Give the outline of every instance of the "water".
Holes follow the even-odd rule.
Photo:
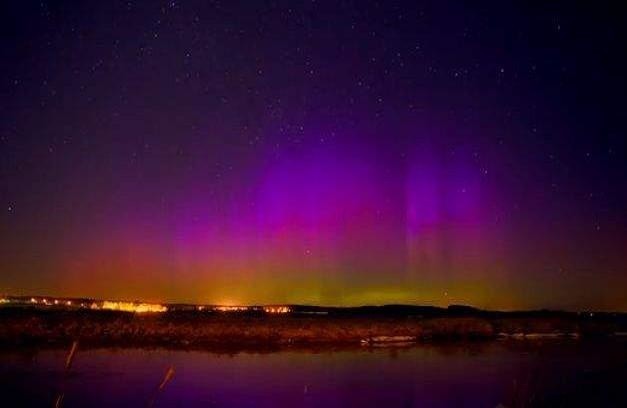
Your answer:
[[[420,346],[404,349],[356,349],[336,351],[286,351],[271,353],[218,354],[198,351],[78,349],[70,374],[63,373],[67,350],[50,350],[35,352],[0,352],[0,389],[6,406],[52,406],[60,391],[64,394],[63,407],[90,406],[98,407],[129,406],[147,407],[152,399],[155,406],[272,407],[409,407],[586,406],[627,406],[627,391],[624,386],[627,376],[627,343],[620,341],[587,342],[554,340],[541,342],[496,342],[465,344]],[[156,390],[169,367],[174,367],[174,375],[161,391]]]

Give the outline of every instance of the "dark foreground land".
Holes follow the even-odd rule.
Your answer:
[[[0,308],[0,347],[17,348],[28,346],[65,346],[79,340],[81,347],[156,347],[202,349],[271,349],[293,347],[373,346],[441,341],[482,340],[501,338],[521,339],[623,337],[627,332],[627,315],[615,313],[575,313],[540,311],[536,312],[490,312],[462,307],[444,309],[396,306],[389,307],[341,309],[296,309],[291,313],[276,315],[258,313],[175,311],[151,314],[143,314],[113,311],[63,310],[28,308]]]
[[[114,406],[199,406],[250,407],[307,406],[411,407],[415,406],[556,407],[626,406],[627,396],[623,384],[627,374],[627,320],[624,314],[537,312],[503,313],[456,307],[445,309],[394,306],[378,308],[334,309],[291,307],[289,313],[231,312],[177,310],[160,313],[133,313],[116,311],[43,307],[0,307],[0,388],[7,406],[109,407]]]

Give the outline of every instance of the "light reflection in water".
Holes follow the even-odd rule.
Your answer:
[[[310,351],[290,351],[262,354],[258,353],[220,354],[205,352],[152,350],[81,350],[76,355],[71,374],[63,385],[65,391],[64,406],[145,406],[163,379],[165,371],[172,366],[176,372],[157,396],[155,406],[281,407],[338,407],[353,406],[420,407],[477,406],[486,407],[527,405],[533,399],[568,398],[569,393],[585,390],[591,398],[610,398],[600,402],[611,403],[625,397],[616,379],[624,378],[627,352],[624,344],[594,345],[590,346],[574,341],[562,343],[555,341],[540,346],[536,343],[512,345],[503,342],[442,346],[424,346],[407,349],[370,349],[314,352]],[[32,355],[9,353],[0,353],[0,392],[27,405],[49,405],[60,386],[66,350],[40,352]],[[594,394],[594,386],[603,391]],[[606,376],[599,379],[598,372]]]

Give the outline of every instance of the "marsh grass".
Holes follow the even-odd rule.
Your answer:
[[[65,392],[67,377],[69,376],[70,372],[76,353],[78,349],[78,341],[74,340],[70,349],[66,357],[61,384],[60,390],[55,399],[54,406],[56,408],[62,407],[65,396]]]
[[[590,324],[571,317],[558,318],[552,317],[499,317],[469,316],[447,317],[389,316],[304,316],[292,315],[270,316],[252,316],[244,314],[217,313],[213,314],[187,313],[141,314],[97,311],[97,312],[21,313],[0,315],[0,346],[21,347],[57,346],[67,344],[80,337],[82,347],[130,347],[207,348],[231,347],[252,348],[319,345],[355,345],[371,343],[373,338],[412,338],[417,342],[432,341],[481,340],[502,337],[526,338],[543,337],[607,335],[623,329],[613,322],[601,322]],[[70,369],[77,349],[74,345],[67,356],[66,367]]]
[[[160,394],[164,390],[166,386],[172,379],[174,377],[175,371],[173,366],[169,366],[165,373],[163,378],[159,384],[156,388],[148,402],[147,407],[153,407],[157,399]]]

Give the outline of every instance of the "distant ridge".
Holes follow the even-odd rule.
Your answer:
[[[174,303],[164,303],[160,304],[135,300],[112,300],[93,298],[79,298],[44,296],[14,296],[6,295],[0,297],[0,307],[29,307],[66,309],[94,309],[93,305],[109,302],[142,305],[162,305],[170,313],[199,311],[206,312],[229,312],[252,313],[273,310],[279,310],[283,313],[317,315],[340,316],[359,316],[436,317],[474,316],[481,317],[515,316],[540,317],[555,316],[555,317],[587,315],[591,317],[612,316],[627,317],[627,312],[589,311],[572,311],[543,309],[510,311],[486,310],[467,305],[453,304],[446,307],[421,305],[396,304],[376,305],[344,306],[319,306],[299,304],[278,304],[238,305],[228,306],[216,304]]]

